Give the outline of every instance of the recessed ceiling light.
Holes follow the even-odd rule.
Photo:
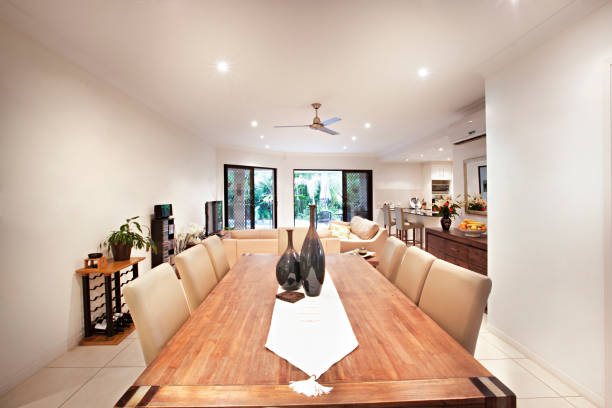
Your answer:
[[[408,158],[406,158],[405,161],[407,162],[411,159]]]
[[[260,135],[260,139],[264,139],[264,135]]]
[[[252,127],[256,127],[258,126],[258,122],[254,120],[252,122],[251,120],[251,125]]]
[[[270,147],[267,143],[265,146],[266,149],[270,149]]]
[[[220,72],[227,72],[229,68],[229,66],[227,62],[225,61],[219,61],[217,64],[217,70]]]
[[[474,123],[472,122],[474,121],[470,120],[466,123],[469,124]]]
[[[452,158],[447,158],[448,161],[452,160],[450,159]]]
[[[351,137],[352,141],[356,141],[357,139],[357,137],[356,136],[352,136],[352,139]]]
[[[346,144],[344,147],[343,145],[343,150],[346,150],[347,148]]]
[[[367,122],[364,124],[364,127],[368,129],[371,128],[371,123]]]
[[[419,77],[424,78],[428,76],[429,76],[430,73],[428,69],[429,68],[423,67],[419,69],[417,73],[418,73]]]
[[[421,153],[420,156],[422,159],[424,156],[424,154]]]
[[[441,146],[439,149],[438,147],[438,151],[442,152],[444,150]]]

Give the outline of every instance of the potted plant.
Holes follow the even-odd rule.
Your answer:
[[[438,216],[442,217],[441,222],[442,229],[446,231],[450,230],[451,223],[453,218],[457,215],[458,211],[461,207],[462,202],[456,201],[449,197],[445,198],[447,199],[442,200],[441,204],[435,203],[432,207],[433,212],[437,212]]]
[[[131,218],[126,219],[126,223],[120,226],[118,230],[112,232],[101,245],[107,248],[110,247],[114,260],[118,261],[129,260],[132,248],[151,250],[157,254],[157,249],[150,235],[150,230],[145,226],[148,232],[144,235],[143,228],[136,220],[140,217],[136,216]]]

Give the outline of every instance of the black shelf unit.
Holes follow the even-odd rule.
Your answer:
[[[166,218],[153,218],[151,222],[151,236],[157,248],[157,253],[152,253],[152,268],[163,263],[167,262],[174,266],[175,246],[175,232],[174,217],[168,217]]]

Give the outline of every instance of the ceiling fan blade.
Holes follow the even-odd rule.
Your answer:
[[[332,124],[341,120],[341,118],[335,117],[328,119],[320,123],[323,125],[326,126]]]
[[[331,129],[325,127],[321,127],[316,129],[326,133],[333,135],[338,135],[339,133]]]
[[[311,125],[290,125],[288,126],[274,126],[274,128],[287,128],[304,127],[308,127]]]

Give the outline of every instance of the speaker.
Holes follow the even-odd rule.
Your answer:
[[[169,217],[173,214],[172,209],[172,204],[164,204],[160,205],[155,205],[154,208],[154,215],[156,219],[168,218]]]

